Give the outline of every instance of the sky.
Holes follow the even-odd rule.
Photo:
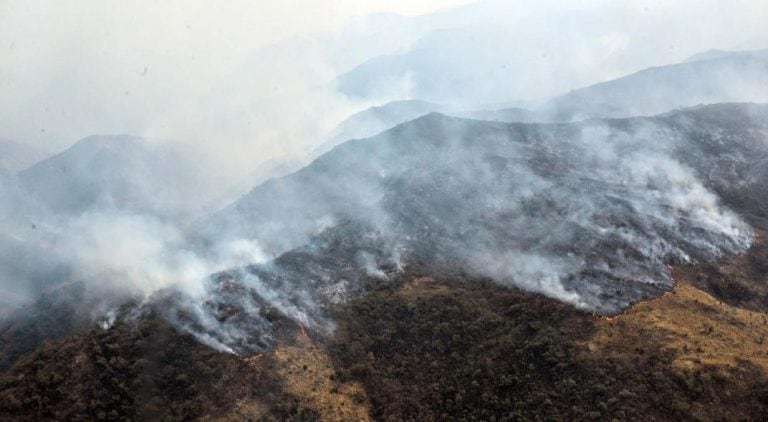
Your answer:
[[[391,13],[412,18],[472,2],[468,0],[376,0],[206,1],[202,0],[132,1],[79,0],[73,1],[0,1],[0,136],[56,152],[92,134],[128,134],[190,143],[243,174],[266,159],[293,155],[323,141],[321,137],[347,116],[375,103],[352,101],[328,88],[336,76],[368,58],[406,48],[432,26],[458,24],[445,19],[396,18]],[[487,0],[494,5],[483,18],[457,14],[468,23],[514,15],[514,21],[543,22],[557,10],[599,10],[601,18],[624,23],[626,31],[607,32],[602,40],[610,53],[643,44],[643,37],[661,37],[673,32],[689,51],[708,46],[727,47],[753,41],[768,18],[768,8],[764,0],[646,0],[615,2],[606,0],[525,2],[510,0]],[[685,58],[682,53],[659,52],[659,61]],[[634,65],[621,62],[622,67],[604,70],[614,77]],[[554,21],[541,34],[555,33],[561,23]],[[653,48],[644,50],[645,58],[654,58]],[[380,13],[378,21],[366,16]]]
[[[576,86],[529,83],[525,76],[543,72],[529,64],[532,59],[541,60],[542,47],[564,52],[545,61],[554,81],[582,73],[593,83],[651,66],[673,63],[709,48],[768,48],[768,3],[764,0],[648,0],[626,1],[486,0],[483,6],[447,12],[472,0],[246,0],[212,1],[194,0],[132,1],[76,0],[68,1],[0,0],[0,136],[57,152],[92,134],[128,134],[178,142],[200,149],[221,168],[232,170],[231,184],[256,169],[263,160],[298,156],[323,142],[323,137],[348,115],[379,103],[377,99],[354,99],[341,95],[334,87],[335,77],[368,59],[386,54],[403,52],[428,41],[432,30],[493,24],[506,30],[490,33],[504,36],[481,45],[488,61],[468,64],[463,55],[477,46],[472,42],[446,45],[457,67],[477,70],[469,75],[487,82],[486,66],[497,64],[496,56],[523,51],[501,78],[517,78],[531,87],[530,98],[507,98],[511,100],[534,99],[539,91],[580,88]],[[176,265],[188,256],[179,250],[180,228],[157,223],[153,217],[95,212],[62,228],[67,251],[79,255],[66,258],[88,271],[114,267],[131,277],[146,279],[183,277],[168,269],[196,268],[205,276],[211,271],[206,264]],[[136,261],[143,256],[164,258],[156,262]],[[427,77],[445,70],[428,68]],[[506,95],[491,81],[491,89]],[[124,242],[111,248],[115,238]]]
[[[0,136],[24,142],[44,142],[57,149],[93,132],[150,132],[158,114],[171,112],[193,98],[203,94],[256,51],[288,40],[309,39],[319,34],[340,30],[351,18],[373,13],[424,14],[439,8],[459,4],[462,0],[377,0],[361,2],[356,0],[228,1],[175,0],[165,1],[105,1],[101,0],[53,1],[21,1],[0,0],[0,89],[3,93],[0,103],[0,115],[3,125]]]

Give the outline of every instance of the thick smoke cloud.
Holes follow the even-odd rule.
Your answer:
[[[611,313],[673,288],[669,265],[712,261],[723,255],[743,252],[752,243],[752,228],[720,201],[721,193],[751,192],[739,176],[763,160],[768,132],[768,110],[765,106],[724,104],[692,109],[652,118],[601,120],[567,124],[510,124],[454,118],[432,114],[404,124],[375,137],[342,144],[297,173],[263,185],[205,223],[213,238],[226,238],[227,233],[259,239],[266,253],[280,256],[275,264],[248,270],[260,274],[259,282],[279,288],[280,298],[303,310],[302,321],[323,321],[322,308],[398,272],[403,260],[441,271],[452,268],[490,278],[499,283],[554,297],[586,310]],[[236,272],[227,279],[246,291],[253,291]],[[342,291],[333,299],[324,293],[328,290]]]
[[[382,28],[350,27],[351,41],[337,40],[350,20],[368,13],[391,12],[413,15],[460,3],[456,1],[337,1],[333,4],[312,0],[285,3],[238,1],[225,4],[210,1],[126,2],[83,0],[74,5],[47,1],[0,2],[0,38],[4,39],[0,59],[0,79],[4,94],[0,104],[1,136],[17,141],[45,146],[48,150],[59,151],[78,139],[95,134],[123,133],[159,139],[170,139],[193,144],[242,173],[250,170],[260,161],[292,152],[345,116],[349,104],[325,85],[340,71],[336,67],[349,67],[371,55],[385,53],[405,37],[401,34],[363,47]],[[404,16],[394,15],[398,22],[409,20]]]
[[[335,91],[334,78],[367,60],[394,53],[413,55],[409,68],[437,54],[439,69],[426,68],[413,76],[436,83],[456,71],[474,88],[473,98],[461,98],[457,84],[454,94],[439,95],[458,102],[489,103],[538,99],[656,65],[673,63],[710,48],[731,49],[766,37],[763,27],[768,12],[760,1],[704,1],[658,2],[558,1],[536,2],[484,1],[421,16],[378,15],[358,17],[371,12],[424,13],[466,2],[370,2],[336,1],[332,5],[312,0],[286,3],[185,1],[156,3],[82,1],[75,5],[50,2],[0,2],[0,36],[4,41],[0,73],[4,95],[0,103],[0,136],[57,151],[92,134],[121,133],[192,143],[240,176],[268,158],[302,154],[345,117],[377,101],[415,97],[426,87],[415,86],[416,92],[389,86],[380,97],[351,100]],[[482,28],[504,28],[497,32]],[[375,74],[371,81],[387,75]]]
[[[0,136],[57,151],[93,133],[125,133],[143,136],[148,140],[97,138],[68,150],[84,161],[43,162],[44,168],[0,173],[1,293],[14,306],[59,283],[75,280],[155,306],[166,302],[166,317],[215,348],[238,353],[270,346],[269,328],[283,317],[319,332],[333,329],[326,308],[401,270],[412,259],[453,264],[503,283],[550,295],[584,308],[610,312],[670,286],[666,263],[706,259],[743,250],[751,240],[750,228],[720,202],[718,188],[735,184],[711,179],[701,171],[709,162],[684,159],[693,130],[656,121],[627,130],[607,122],[573,126],[509,126],[429,116],[375,138],[342,145],[288,178],[257,183],[278,170],[260,171],[261,163],[304,163],[321,142],[339,135],[334,126],[354,112],[389,99],[435,99],[449,103],[444,109],[468,111],[477,105],[498,102],[522,104],[647,67],[675,62],[707,49],[743,45],[763,36],[767,9],[758,2],[736,1],[723,8],[713,2],[637,2],[621,6],[602,1],[525,3],[488,1],[420,16],[378,15],[358,19],[354,15],[374,11],[430,12],[437,6],[425,1],[410,8],[342,2],[331,8],[324,2],[268,6],[237,2],[217,7],[205,2],[172,2],[150,7],[86,1],[81,6],[0,2],[0,38],[7,41],[1,60]],[[162,153],[175,142],[202,153],[203,160]],[[562,22],[571,17],[570,43],[555,49],[543,48],[563,41]],[[400,120],[375,128],[354,128],[353,132],[373,134]],[[605,295],[606,288],[621,284],[624,296]],[[234,204],[229,201],[253,185],[260,185]],[[377,84],[362,94],[355,80]],[[58,209],[56,196],[71,204]],[[503,69],[497,59],[511,53]]]

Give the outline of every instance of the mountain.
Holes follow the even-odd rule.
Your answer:
[[[123,135],[111,136],[94,136],[83,139],[61,153],[42,161],[19,173],[19,180],[24,189],[36,196],[54,213],[79,214],[91,209],[102,207],[132,212],[145,212],[162,216],[172,216],[186,219],[202,211],[210,197],[214,184],[209,173],[211,169],[205,166],[205,161],[190,151],[177,145],[151,145],[142,138]]]
[[[256,186],[272,178],[281,177],[293,172],[299,169],[305,165],[304,161],[293,158],[287,158],[283,159],[277,158],[273,158],[262,162],[256,165],[255,168],[237,182],[226,188],[222,194],[217,196],[225,203],[246,193]]]
[[[744,250],[751,241],[751,229],[721,203],[722,199],[759,209],[764,146],[767,107],[761,105],[729,104],[689,109],[655,117],[590,121],[568,124],[511,124],[463,119],[430,114],[370,138],[344,143],[294,174],[266,182],[202,224],[210,236],[256,239],[268,254],[280,253],[306,243],[323,230],[349,220],[365,223],[386,247],[369,252],[372,262],[391,262],[394,256],[418,256],[421,261],[453,264],[511,285],[553,296],[587,309],[611,313],[672,286],[666,264],[705,261]]]
[[[651,115],[675,109],[697,105],[734,101],[768,102],[768,50],[749,52],[720,53],[711,57],[677,64],[646,69],[619,79],[602,83],[568,93],[552,100],[543,107],[543,112],[556,121],[565,121],[604,117],[625,117],[639,115]]]
[[[642,48],[635,48],[631,57],[619,47],[612,49],[602,40],[616,23],[578,7],[553,6],[545,20],[537,8],[531,9],[507,2],[485,2],[486,11],[495,10],[495,14],[469,24],[437,27],[405,48],[368,59],[336,78],[338,91],[352,98],[376,99],[415,98],[438,103],[459,104],[469,107],[513,100],[528,100],[556,95],[574,87],[584,86],[656,63],[647,59]],[[478,11],[465,10],[470,16]]]
[[[20,171],[41,160],[50,155],[48,153],[38,148],[5,139],[0,139],[0,172],[5,171],[14,173]]]
[[[681,63],[650,68],[616,79],[581,88],[553,98],[536,107],[526,109],[517,107],[494,110],[490,109],[463,112],[456,115],[478,119],[508,122],[567,122],[598,118],[616,118],[657,114],[672,110],[704,104],[713,104],[727,102],[768,102],[768,50],[742,51],[738,52],[711,50],[694,56]]]
[[[346,140],[368,137],[401,123],[432,112],[436,112],[466,118],[506,122],[566,122],[591,118],[628,117],[639,115],[653,115],[680,108],[691,107],[701,104],[748,101],[768,102],[768,50],[761,50],[737,52],[720,50],[711,50],[693,56],[681,63],[650,68],[616,79],[592,85],[558,96],[531,108],[511,107],[497,109],[490,107],[475,110],[417,100],[397,101],[364,110],[351,116],[339,125],[316,150],[317,155]]]
[[[516,38],[531,22],[517,22],[515,18],[510,22],[496,22],[433,30],[404,50],[371,58],[337,77],[336,83],[339,92],[352,98],[372,99],[415,98],[437,103],[473,105],[507,101],[514,99],[524,100],[557,94],[575,86],[582,86],[600,81],[598,69],[590,69],[575,60],[569,60],[579,50],[567,46],[581,43],[594,36],[596,31],[584,32],[559,44],[544,45],[535,41],[547,28],[531,28],[529,36],[535,42],[525,43],[507,42]],[[563,12],[553,18],[568,26],[586,17],[577,12]],[[596,54],[589,47],[579,46],[590,51],[584,54]],[[541,86],[546,86],[549,91],[541,92]]]
[[[518,107],[510,107],[498,109],[492,106],[478,110],[465,110],[458,107],[419,100],[403,100],[387,102],[381,105],[367,108],[350,116],[340,123],[332,132],[328,134],[323,142],[313,150],[311,156],[316,158],[330,150],[334,147],[346,141],[371,137],[405,122],[432,113],[438,113],[460,117],[483,120],[533,122],[542,119],[542,115],[534,111]]]
[[[368,108],[352,115],[340,123],[314,151],[312,155],[316,157],[325,153],[337,145],[349,140],[367,138],[377,134],[404,122],[434,112],[441,112],[445,113],[450,111],[450,107],[425,101],[415,100],[392,101],[382,105]]]
[[[766,327],[768,291],[762,281],[768,261],[768,247],[760,240],[768,230],[765,212],[767,105],[721,104],[676,111],[652,117],[596,120],[564,124],[509,124],[429,114],[370,138],[343,143],[295,174],[267,181],[209,223],[234,230],[233,235],[263,240],[277,258],[212,275],[200,300],[174,291],[162,291],[142,302],[127,301],[90,324],[80,320],[55,291],[18,313],[0,329],[6,347],[0,349],[0,363],[9,368],[0,375],[0,416],[11,419],[124,418],[293,419],[326,417],[339,420],[440,419],[448,410],[463,418],[622,418],[641,413],[657,419],[752,419],[768,410],[763,391],[768,382]],[[291,231],[291,220],[307,225],[307,235]],[[44,309],[67,316],[55,325]],[[369,187],[372,196],[359,196],[363,184]],[[280,254],[290,240],[299,246]],[[65,294],[80,295],[75,283]],[[593,312],[621,312],[604,317]],[[276,237],[261,236],[275,228]],[[47,335],[58,339],[39,344]]]
[[[460,12],[470,17],[484,16],[480,19],[467,18],[465,24],[449,24],[435,27],[408,46],[369,58],[339,75],[336,80],[338,91],[350,97],[381,101],[409,98],[470,107],[509,100],[530,100],[555,96],[567,91],[609,80],[653,66],[678,62],[709,44],[691,38],[687,32],[694,29],[676,24],[663,29],[664,35],[659,34],[660,28],[651,24],[653,15],[660,19],[675,19],[686,14],[685,5],[671,4],[656,8],[633,5],[609,5],[598,10],[577,5],[548,2],[544,6],[532,8],[508,2],[480,2],[474,10],[471,6]],[[736,45],[746,37],[758,35],[756,21],[748,23],[742,18],[745,31],[753,33],[736,36],[724,33],[717,39],[720,45]],[[728,12],[710,14],[695,24],[696,28],[711,30]],[[733,6],[733,12],[749,6],[746,1]],[[635,8],[643,11],[630,18],[626,11]],[[660,35],[649,40],[647,33],[655,33]],[[707,2],[712,9],[716,9],[715,2]]]
[[[22,311],[0,329],[6,347],[0,348],[0,363],[11,368],[0,374],[0,416],[11,419],[125,418],[148,419],[307,419],[367,420],[446,419],[446,410],[462,418],[620,419],[640,414],[656,419],[755,419],[766,412],[768,291],[763,280],[768,261],[768,245],[756,240],[747,250],[733,243],[743,226],[718,203],[715,192],[763,237],[768,229],[765,211],[765,136],[768,131],[768,105],[728,104],[681,110],[649,118],[616,119],[565,124],[506,124],[430,114],[371,138],[342,144],[303,170],[254,189],[251,200],[266,200],[264,186],[303,183],[337,192],[359,177],[383,192],[380,210],[399,220],[398,225],[376,224],[378,216],[352,214],[272,261],[214,274],[199,307],[179,293],[161,292],[143,303],[127,302],[96,322],[83,324],[54,291],[26,311],[39,318],[28,319]],[[608,318],[537,293],[526,284],[500,284],[496,267],[492,278],[433,258],[451,256],[451,247],[461,247],[464,254],[492,252],[476,240],[505,241],[518,250],[503,261],[529,277],[558,262],[541,262],[545,249],[557,246],[563,228],[579,223],[561,256],[604,261],[599,267],[585,268],[583,289],[570,285],[585,298],[601,290],[599,300],[623,305],[633,298],[643,272],[650,270],[659,285],[647,287],[648,299]],[[360,173],[362,157],[408,177]],[[633,269],[640,272],[600,284],[600,275]],[[499,201],[522,204],[520,210],[501,209]],[[666,250],[669,260],[641,263]],[[47,335],[56,339],[23,353]],[[619,167],[623,179],[598,162]],[[442,149],[459,156],[446,161]],[[519,252],[528,244],[537,255]],[[402,257],[392,257],[393,240]],[[467,225],[449,219],[456,212]],[[515,186],[531,190],[518,197]],[[586,198],[562,197],[572,191]],[[63,293],[82,294],[75,286]]]
[[[718,59],[731,56],[735,53],[733,51],[714,49],[709,50],[695,54],[684,60],[684,62],[691,62],[705,60]]]
[[[35,197],[24,190],[14,174],[0,175],[0,291],[4,299],[0,301],[0,311],[2,313],[3,301],[7,301],[5,308],[9,309],[32,298],[35,292],[42,286],[48,285],[53,280],[59,280],[67,276],[67,272],[63,262],[49,247],[51,239],[47,224],[48,218],[42,210],[42,205]]]

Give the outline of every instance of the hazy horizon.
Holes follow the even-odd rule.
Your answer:
[[[645,68],[678,62],[691,55],[714,48],[731,49],[743,46],[768,48],[763,24],[768,18],[768,8],[756,1],[707,1],[618,3],[596,0],[581,2],[475,2],[457,1],[340,2],[300,1],[280,4],[195,2],[131,3],[88,1],[75,8],[65,3],[4,1],[0,3],[0,36],[5,42],[0,60],[0,81],[4,94],[0,102],[1,137],[57,153],[85,136],[105,134],[126,134],[186,143],[243,174],[257,162],[273,158],[302,157],[349,114],[392,99],[420,99],[406,80],[391,85],[385,94],[367,98],[351,98],[335,90],[334,78],[377,56],[407,52],[413,46],[473,25],[506,27],[503,33],[493,33],[480,46],[492,55],[477,68],[499,62],[491,47],[496,37],[513,47],[504,47],[496,54],[509,54],[517,44],[522,49],[512,63],[529,63],[546,40],[564,44],[560,53],[553,49],[546,64],[506,69],[511,79],[546,77],[529,88],[525,98],[515,97],[515,90],[491,89],[497,95],[486,102],[538,100]],[[455,103],[477,106],[484,98],[451,98]],[[569,25],[579,28],[590,25],[589,32],[570,34]],[[498,84],[504,72],[488,83]],[[452,48],[469,48],[459,42]],[[567,50],[569,56],[555,57]]]

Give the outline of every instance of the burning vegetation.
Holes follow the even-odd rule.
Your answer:
[[[511,125],[429,116],[364,142],[359,140],[288,178],[253,191],[243,203],[320,183],[350,186],[358,171],[382,189],[375,205],[386,216],[374,221],[360,197],[336,198],[348,217],[322,222],[323,227],[304,242],[271,260],[214,273],[198,294],[167,288],[144,300],[117,300],[107,317],[95,321],[72,311],[89,300],[81,283],[69,285],[70,301],[40,300],[28,314],[10,319],[1,332],[0,417],[16,420],[63,419],[324,419],[328,420],[545,419],[631,419],[636,415],[659,419],[748,419],[768,413],[768,286],[768,247],[760,240],[768,226],[760,197],[768,172],[755,174],[749,183],[738,182],[765,160],[758,155],[766,125],[745,118],[751,113],[766,116],[765,106],[725,105],[688,110],[659,117],[568,125]],[[603,183],[580,150],[596,138],[632,149],[630,137],[664,132],[684,164],[664,161],[663,178],[634,166],[649,161],[645,153],[621,163],[634,177],[625,183]],[[483,175],[471,184],[451,163],[433,156],[458,150],[475,161],[462,164]],[[366,166],[387,168],[393,150],[416,161],[398,164],[402,173],[387,178]],[[362,151],[383,161],[354,167]],[[426,170],[409,152],[441,162]],[[509,208],[495,199],[507,194],[518,200]],[[558,156],[548,154],[550,143],[562,143]],[[277,201],[276,221],[288,214]],[[723,157],[723,143],[738,140]],[[534,193],[521,181],[538,181]],[[488,183],[489,189],[475,193],[478,182]],[[367,211],[354,219],[350,211]]]

